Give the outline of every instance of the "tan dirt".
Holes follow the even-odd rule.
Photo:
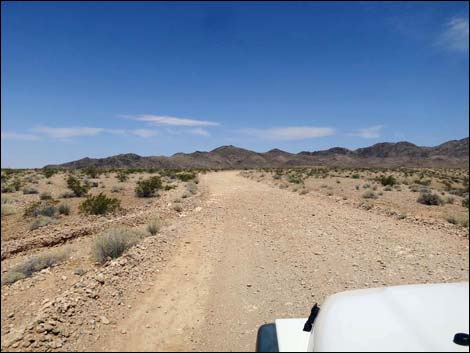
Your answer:
[[[414,224],[353,207],[313,192],[303,195],[280,189],[239,176],[237,172],[219,172],[200,176],[200,187],[205,191],[199,208],[177,221],[177,228],[181,235],[179,246],[163,270],[154,274],[151,288],[144,293],[138,293],[127,308],[116,307],[117,322],[102,327],[75,349],[93,351],[158,351],[167,350],[254,351],[257,328],[264,323],[273,321],[277,318],[304,317],[308,315],[311,305],[336,292],[350,289],[400,284],[468,281],[469,262],[467,238],[437,226]]]

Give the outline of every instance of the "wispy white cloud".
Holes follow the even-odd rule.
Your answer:
[[[221,124],[217,122],[190,119],[184,118],[180,118],[167,116],[149,115],[143,115],[132,118],[138,121],[150,122],[157,125],[161,125],[184,126],[217,126]]]
[[[41,127],[33,128],[32,131],[38,134],[44,135],[51,138],[62,139],[67,139],[72,137],[85,136],[94,136],[100,134],[106,130],[102,128],[88,127],[49,127],[43,126]]]
[[[468,51],[469,45],[469,18],[462,18],[454,17],[447,22],[444,29],[440,34],[437,39],[436,44],[440,47],[444,48],[451,51]]]
[[[383,125],[377,125],[366,128],[360,129],[356,132],[350,133],[350,135],[359,137],[369,139],[379,138],[381,135],[381,130],[383,129]]]
[[[157,135],[157,132],[153,130],[145,129],[133,129],[135,130],[130,130],[130,133],[137,136],[144,138],[149,138],[154,136]]]
[[[327,127],[297,126],[299,127],[284,127],[264,129],[242,129],[241,132],[248,135],[263,139],[277,141],[301,140],[322,137],[333,135],[335,132],[334,128]]]
[[[202,128],[194,128],[196,129],[192,129],[188,130],[188,133],[195,135],[207,137],[210,136],[210,133],[206,130]]]
[[[12,140],[31,141],[38,141],[42,139],[38,136],[33,134],[24,133],[8,132],[1,132],[1,139],[4,140]]]

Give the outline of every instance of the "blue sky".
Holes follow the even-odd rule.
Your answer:
[[[258,151],[266,151],[275,147],[294,152],[323,149],[335,146],[357,148],[379,142],[408,140],[419,145],[432,145],[468,136],[469,121],[468,2],[328,3],[265,2],[261,3],[145,2],[86,3],[36,2],[2,2],[1,81],[1,167],[36,167],[88,157],[101,157],[131,152],[143,155],[164,155],[210,149],[229,144]]]

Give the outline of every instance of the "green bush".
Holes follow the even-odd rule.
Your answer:
[[[162,183],[161,178],[157,176],[153,176],[148,179],[144,180],[138,181],[135,190],[136,195],[139,197],[150,197],[154,196],[156,191],[162,188]]]
[[[12,183],[12,187],[16,190],[14,191],[19,191],[22,185],[22,182],[19,180],[21,179],[15,178]]]
[[[88,188],[82,185],[78,179],[71,175],[67,178],[67,187],[73,192],[74,196],[79,197],[81,197],[87,194],[88,190]]]
[[[126,228],[114,228],[106,231],[97,236],[92,245],[92,258],[96,261],[102,263],[106,262],[109,258],[113,259],[118,257],[124,253],[128,249],[136,244],[143,236]]]
[[[425,205],[439,205],[443,204],[443,200],[442,199],[439,195],[430,193],[428,192],[423,192],[425,193],[421,193],[417,200],[417,202]]]
[[[55,216],[57,210],[55,206],[55,202],[53,201],[39,201],[33,203],[26,208],[24,212],[24,215],[28,217],[35,217],[42,216],[51,217]]]
[[[39,193],[37,189],[29,187],[30,188],[23,188],[23,193],[26,194],[37,194]]]
[[[99,176],[99,172],[97,168],[93,166],[91,166],[83,170],[85,175],[89,176],[91,178],[97,178],[95,177]]]
[[[468,208],[469,208],[469,197],[467,197],[463,199],[462,202],[462,206]]]
[[[70,214],[71,210],[70,205],[63,203],[62,203],[58,206],[58,210],[59,214],[68,215]]]
[[[393,186],[398,183],[395,177],[391,175],[388,176],[382,176],[378,178],[378,181],[384,186]]]
[[[114,212],[120,208],[120,201],[115,198],[110,198],[106,197],[103,193],[98,194],[100,195],[94,196],[88,196],[86,200],[81,203],[79,207],[80,211],[86,214],[99,215],[103,215],[110,212]]]
[[[50,200],[52,199],[52,195],[48,192],[44,192],[42,193],[41,193],[39,197],[40,197],[40,200]]]
[[[42,171],[43,175],[47,178],[49,178],[58,172],[57,171],[56,169],[48,168],[44,168],[46,169],[42,169]]]
[[[196,176],[197,175],[193,172],[178,172],[180,173],[176,173],[176,176],[179,180],[184,181],[188,181],[195,178]]]
[[[121,182],[125,182],[128,178],[128,177],[127,173],[123,171],[119,171],[116,176],[119,181]]]

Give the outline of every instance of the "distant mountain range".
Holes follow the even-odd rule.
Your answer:
[[[233,146],[222,146],[209,152],[177,153],[169,157],[161,156],[151,156],[145,157],[130,153],[96,159],[86,158],[58,165],[49,165],[45,167],[51,167],[71,169],[85,168],[93,166],[99,168],[216,168],[231,169],[265,167],[329,166],[348,167],[449,167],[469,168],[469,137],[463,139],[449,141],[434,147],[426,147],[418,146],[409,142],[385,143],[378,143],[368,147],[351,150],[345,148],[337,147],[326,150],[310,152],[306,151],[295,154],[276,149],[260,153]]]

